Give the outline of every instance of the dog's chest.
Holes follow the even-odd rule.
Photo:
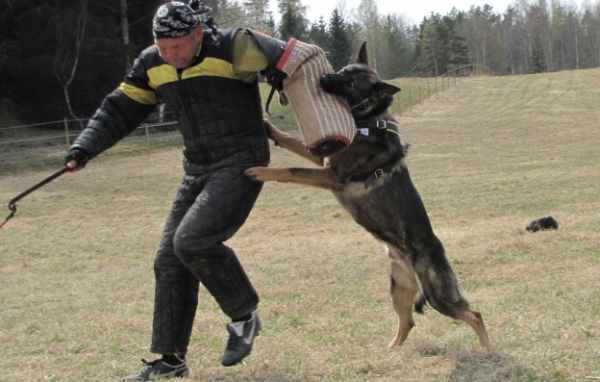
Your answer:
[[[347,150],[336,156],[327,159],[325,165],[333,169],[338,176],[338,181],[346,183],[354,176],[368,174],[374,171],[387,163],[396,156],[401,148],[400,143],[396,144],[391,140],[382,132],[378,132],[369,136],[363,136],[357,135]]]

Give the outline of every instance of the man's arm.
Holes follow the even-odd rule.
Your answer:
[[[93,158],[114,145],[120,140],[131,133],[156,107],[156,103],[153,89],[149,87],[146,73],[141,61],[138,59],[130,73],[120,87],[105,97],[100,107],[92,117],[83,131],[74,142],[65,159],[67,166],[75,171],[84,167],[88,160]]]
[[[243,79],[245,74],[251,73],[254,75],[258,72],[268,77],[270,72],[275,70],[277,63],[283,54],[287,45],[287,43],[251,29],[244,29],[237,33],[234,44],[233,57],[233,64],[235,72]]]

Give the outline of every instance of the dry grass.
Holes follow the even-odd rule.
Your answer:
[[[265,326],[253,353],[241,367],[221,368],[219,360],[226,341],[225,318],[207,292],[203,291],[188,359],[195,381],[597,381],[600,368],[600,222],[599,173],[600,69],[527,76],[473,78],[401,115],[402,138],[412,144],[408,162],[414,181],[423,196],[433,224],[473,305],[483,313],[495,352],[480,351],[470,327],[427,308],[403,347],[389,351],[386,346],[394,335],[396,320],[387,296],[387,262],[381,246],[351,220],[327,191],[284,184],[267,184],[247,224],[231,242],[263,298],[259,310]],[[181,176],[181,153],[173,151],[132,158],[97,161],[80,173],[66,175],[19,202],[19,214],[0,231],[0,381],[109,381],[142,368],[137,359],[148,356],[154,283],[152,263],[162,226]],[[0,178],[0,200],[7,201],[48,174],[36,173]],[[523,228],[531,219],[552,214],[561,224],[560,231],[526,234]],[[273,166],[303,163],[286,153],[274,148]]]

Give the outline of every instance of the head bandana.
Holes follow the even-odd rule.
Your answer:
[[[155,39],[176,38],[188,35],[199,23],[198,19],[194,16],[194,11],[185,3],[175,1],[167,3],[157,9],[153,22],[153,33]]]

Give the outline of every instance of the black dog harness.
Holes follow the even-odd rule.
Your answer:
[[[366,189],[367,188],[380,177],[389,172],[395,167],[398,161],[398,156],[394,156],[387,163],[371,172],[350,177],[350,182],[363,182]],[[371,120],[367,121],[357,121],[356,126],[360,133],[364,135],[368,135],[370,129],[379,130],[385,130],[388,132],[394,133],[399,135],[399,130],[398,125],[395,121],[377,120]]]

